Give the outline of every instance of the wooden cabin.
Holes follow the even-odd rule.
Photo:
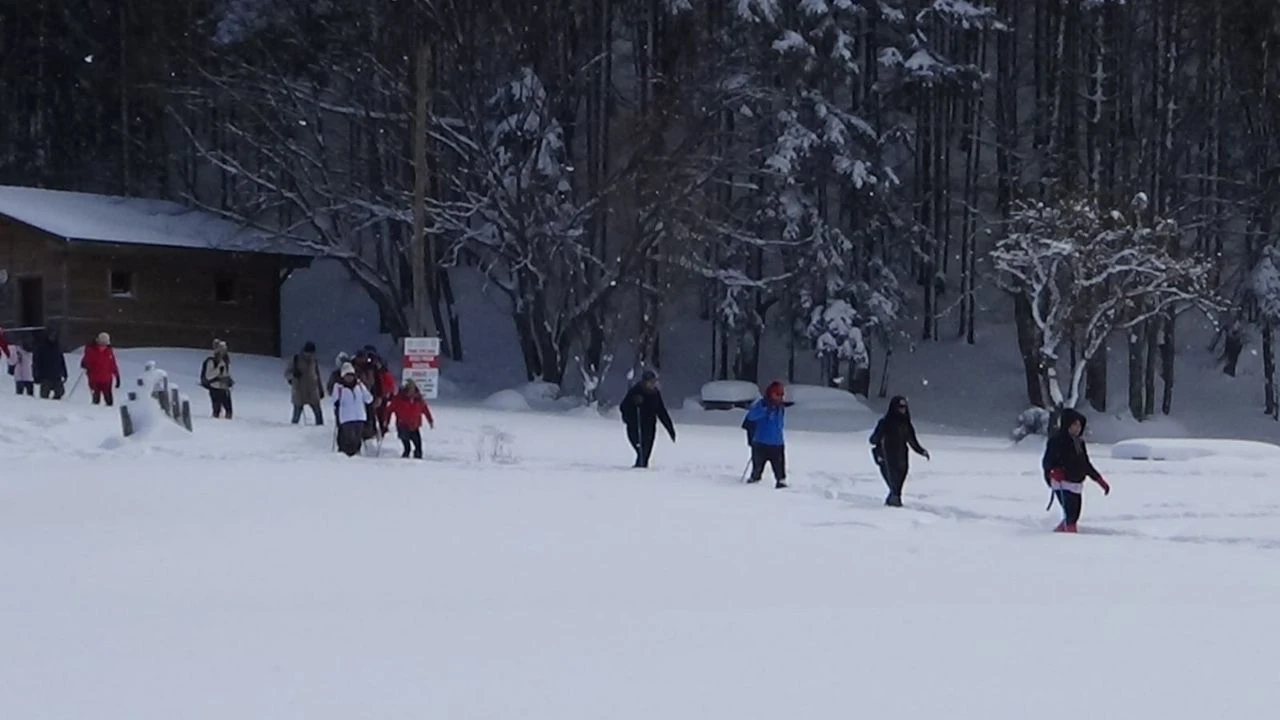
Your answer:
[[[65,349],[89,343],[100,332],[108,332],[117,347],[210,347],[215,338],[225,340],[233,352],[279,356],[281,351],[281,285],[289,273],[310,263],[309,253],[210,214],[165,201],[117,197],[23,187],[0,186],[0,326],[20,336],[48,329],[56,330]]]

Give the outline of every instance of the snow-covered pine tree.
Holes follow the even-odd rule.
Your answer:
[[[873,272],[868,263],[872,248],[892,225],[890,197],[901,184],[883,159],[892,149],[866,118],[852,110],[851,88],[858,84],[867,47],[877,37],[867,32],[866,4],[847,1],[807,0],[743,0],[735,4],[734,30],[739,42],[739,80],[754,87],[753,101],[736,118],[743,142],[753,141],[745,171],[751,180],[740,184],[735,204],[741,223],[738,232],[726,234],[729,246],[719,257],[738,263],[719,275],[723,309],[734,309],[734,317],[722,316],[726,329],[743,332],[738,341],[756,354],[763,311],[776,303],[781,310],[781,322],[825,361],[827,381],[839,377],[846,363],[851,377],[866,373],[869,357],[863,339],[867,323],[875,316],[891,324],[899,307],[895,302],[881,301],[874,312],[865,306],[878,295],[868,283],[893,277],[882,267]],[[897,297],[892,291],[878,297]]]

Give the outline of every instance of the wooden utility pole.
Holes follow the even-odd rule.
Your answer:
[[[430,68],[429,49],[425,42],[419,46],[415,71],[416,77],[416,103],[413,144],[414,160],[413,236],[411,244],[410,259],[412,266],[412,311],[409,319],[410,331],[416,337],[436,335],[433,317],[428,305],[429,289],[428,263],[434,261],[434,253],[427,253],[426,224],[426,194],[428,182],[427,143],[429,105],[428,100],[429,89],[428,76]]]

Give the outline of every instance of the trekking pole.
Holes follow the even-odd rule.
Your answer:
[[[752,465],[752,459],[749,458],[743,471],[740,480],[741,483],[745,483],[747,481],[749,472],[750,472]]]
[[[77,380],[73,385],[71,389],[66,395],[63,399],[69,399],[75,392],[78,388],[81,382],[85,376],[85,372],[83,371],[77,376]]]

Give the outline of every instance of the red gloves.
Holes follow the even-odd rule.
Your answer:
[[[1109,495],[1110,491],[1110,486],[1103,477],[1099,476],[1094,479],[1102,489],[1105,495]]]

